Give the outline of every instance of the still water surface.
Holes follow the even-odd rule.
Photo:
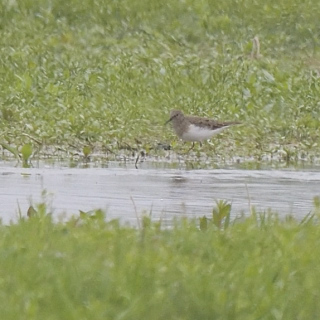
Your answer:
[[[63,217],[67,218],[73,215],[78,215],[79,210],[86,211],[100,208],[106,211],[108,219],[118,218],[122,221],[136,224],[135,209],[139,215],[143,212],[152,214],[153,219],[170,220],[174,217],[197,217],[205,215],[209,217],[217,199],[226,200],[232,202],[232,212],[234,216],[242,212],[249,213],[249,196],[251,205],[260,211],[271,209],[278,212],[282,215],[291,214],[298,218],[304,217],[312,208],[313,197],[320,196],[320,171],[307,170],[301,171],[279,170],[242,170],[232,169],[194,170],[155,168],[151,167],[135,169],[133,165],[125,167],[110,166],[109,168],[73,168],[44,165],[38,168],[23,169],[3,165],[0,169],[0,217],[4,223],[17,220],[19,206],[24,216],[29,206],[42,201],[41,191],[45,190],[48,194],[46,202],[50,204],[55,218]]]

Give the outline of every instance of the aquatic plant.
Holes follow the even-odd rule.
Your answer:
[[[269,318],[280,317],[284,319],[315,319],[320,313],[318,300],[313,298],[317,296],[319,285],[319,244],[320,234],[318,205],[306,221],[298,221],[293,218],[279,219],[276,214],[260,213],[249,215],[240,221],[231,221],[227,228],[219,228],[211,223],[206,230],[199,230],[198,220],[176,219],[167,229],[145,217],[140,228],[120,224],[118,220],[106,221],[108,217],[102,211],[83,212],[67,221],[54,223],[47,205],[43,203],[28,209],[33,215],[8,226],[0,225],[0,255],[1,271],[0,318],[5,319],[77,319],[81,318],[96,319],[106,318],[139,319],[208,319],[217,318],[226,319]],[[227,203],[219,202],[220,208],[228,208]]]
[[[0,8],[2,15],[0,33],[1,38],[0,69],[2,76],[0,87],[0,120],[1,130],[0,145],[6,150],[20,150],[23,145],[32,143],[37,157],[44,155],[71,157],[92,150],[106,158],[113,159],[146,150],[148,155],[166,156],[167,152],[157,146],[164,145],[180,146],[171,130],[163,126],[172,108],[181,108],[187,113],[227,120],[240,120],[245,124],[213,139],[214,147],[206,142],[201,149],[208,157],[214,152],[218,159],[249,156],[259,161],[274,158],[282,159],[283,149],[290,157],[290,161],[302,160],[310,161],[319,155],[319,96],[318,79],[319,75],[318,2],[313,0],[306,4],[295,0],[277,2],[227,1],[193,2],[121,1],[121,3],[107,3],[101,0],[43,2],[38,1],[1,1]],[[251,60],[252,40],[259,35],[261,56]],[[197,157],[200,153],[198,148],[193,155]]]

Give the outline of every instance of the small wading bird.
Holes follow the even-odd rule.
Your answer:
[[[225,129],[233,125],[240,124],[240,122],[232,121],[222,122],[207,118],[203,117],[191,116],[186,116],[179,110],[172,110],[170,114],[170,118],[165,124],[172,122],[173,128],[178,136],[180,138],[185,141],[189,141],[192,142],[192,146],[189,151],[193,149],[194,145],[194,142],[200,142],[200,145],[203,140],[210,139],[212,136],[219,133]]]
[[[258,36],[256,36],[252,39],[253,43],[252,49],[250,57],[252,59],[258,59],[262,57],[260,53],[260,42]]]

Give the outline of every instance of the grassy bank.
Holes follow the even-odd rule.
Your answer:
[[[13,148],[20,153],[23,145],[31,143],[33,154],[48,155],[98,152],[108,157],[143,149],[150,155],[164,154],[157,149],[158,143],[177,147],[175,135],[163,126],[171,108],[182,108],[185,112],[227,120],[239,120],[244,122],[244,126],[233,129],[215,139],[215,148],[207,144],[201,149],[209,155],[213,153],[223,156],[254,156],[257,160],[266,155],[278,155],[291,158],[299,156],[310,161],[319,154],[319,90],[318,86],[319,28],[318,19],[319,1],[311,0],[303,3],[297,0],[273,1],[216,1],[114,1],[90,0],[80,1],[18,0],[14,1],[4,0],[0,5],[2,16],[0,24],[0,71],[2,79],[0,86],[0,112],[1,144],[4,149]],[[256,34],[260,37],[262,57],[251,60],[252,39]]]
[[[292,219],[281,221],[274,215],[255,215],[219,229],[212,222],[200,230],[198,221],[179,220],[175,222],[170,230],[162,230],[159,223],[151,223],[147,218],[140,229],[121,226],[116,221],[106,222],[98,211],[93,218],[72,219],[65,224],[54,224],[48,215],[34,216],[11,226],[0,226],[0,317],[7,320],[31,319],[168,319],[318,319],[320,314],[319,299],[320,228],[316,218],[299,222]]]

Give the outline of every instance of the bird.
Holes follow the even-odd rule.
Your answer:
[[[172,122],[173,128],[179,138],[180,138],[184,141],[192,142],[192,146],[189,151],[193,149],[194,145],[194,142],[201,142],[209,139],[214,135],[219,133],[230,126],[240,124],[240,122],[236,121],[228,121],[222,122],[212,119],[204,117],[192,116],[184,115],[181,110],[172,110],[170,114],[170,118],[165,124]]]
[[[256,36],[252,39],[253,44],[252,49],[250,56],[251,59],[258,59],[262,57],[262,55],[260,53],[260,43],[259,38],[260,37]]]

